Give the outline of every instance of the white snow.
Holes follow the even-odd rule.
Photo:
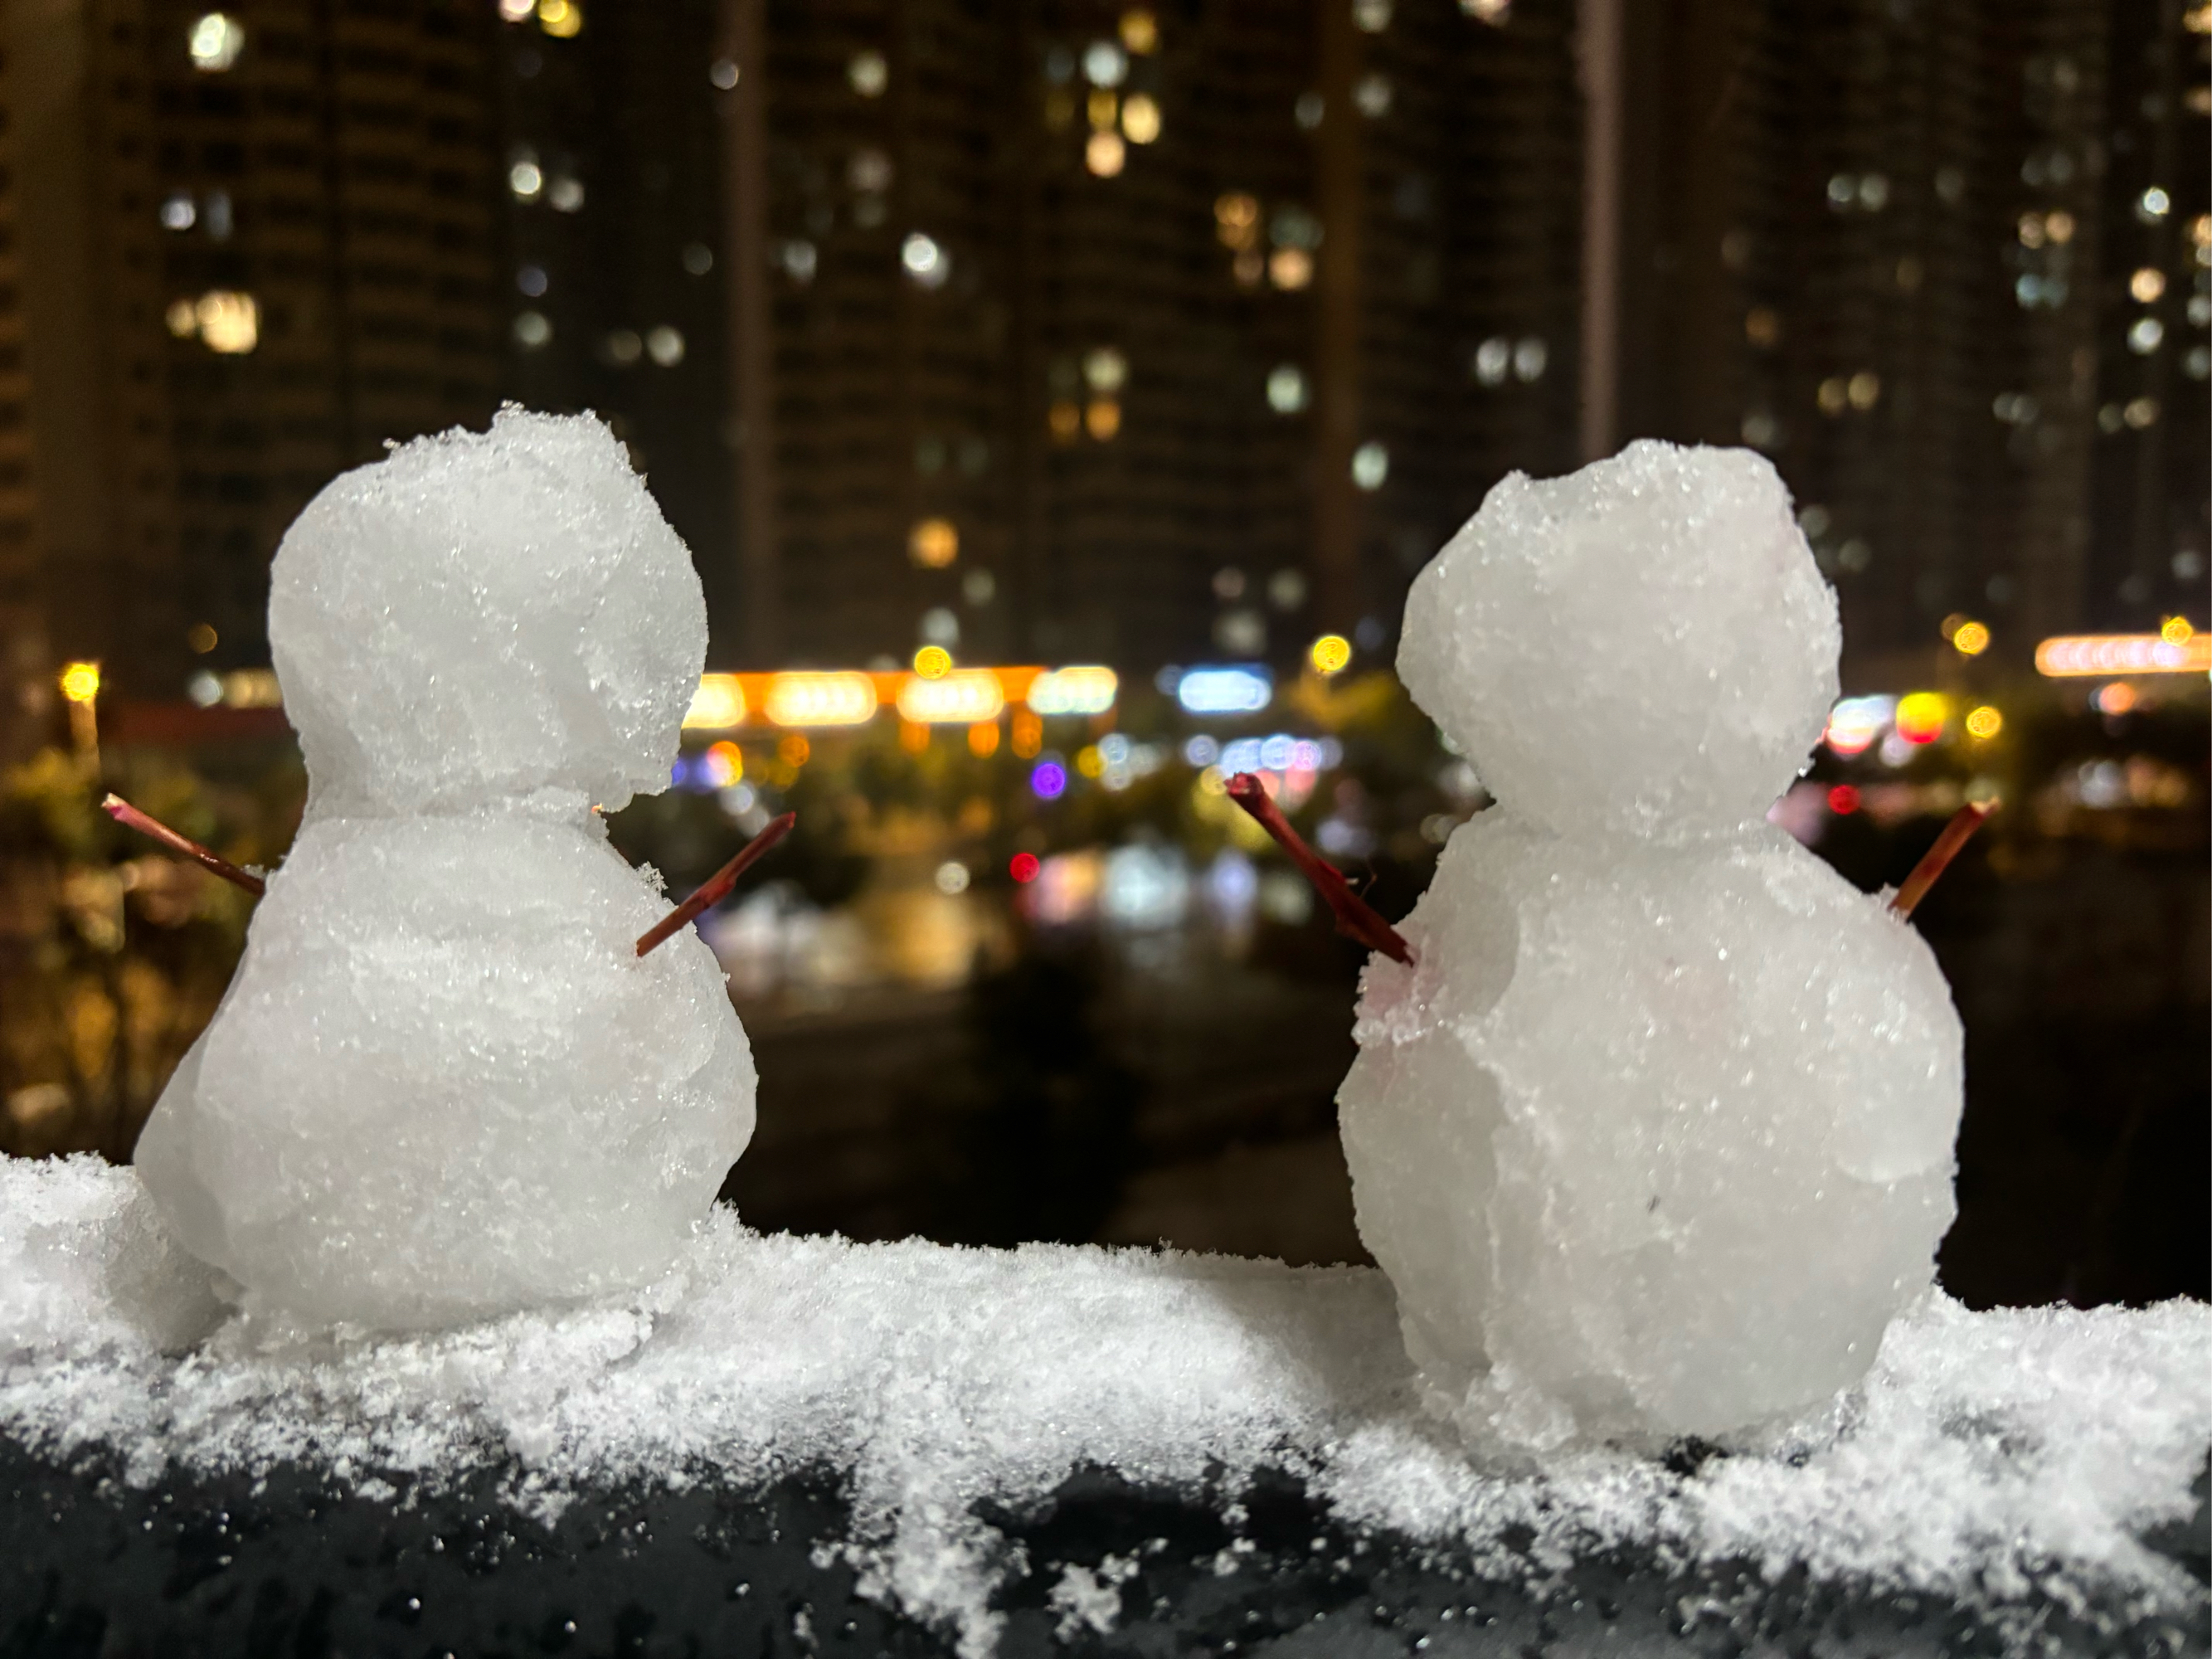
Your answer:
[[[173,1078],[138,1143],[138,1166],[178,1243],[223,1273],[222,1293],[305,1321],[424,1328],[641,1284],[662,1272],[702,1219],[753,1128],[754,1067],[713,954],[690,929],[639,960],[633,944],[666,909],[650,872],[633,872],[610,847],[595,811],[665,784],[703,658],[706,621],[698,577],[613,436],[592,417],[550,418],[507,410],[489,431],[421,439],[329,484],[289,530],[274,564],[270,632],[289,715],[301,732],[311,776],[306,822],[253,916],[243,961],[214,1020]]]
[[[1300,1473],[1352,1522],[1395,1529],[1490,1575],[1542,1583],[1577,1554],[1639,1545],[1676,1564],[1747,1558],[1774,1576],[1801,1562],[1818,1578],[2000,1606],[2036,1587],[2063,1600],[2114,1590],[2137,1609],[2184,1611],[2202,1588],[2134,1534],[2185,1516],[2212,1425],[2212,1309],[2180,1302],[2147,1310],[1971,1312],[1933,1294],[1890,1328],[1862,1386],[1687,1475],[1608,1447],[1559,1453],[1540,1473],[1483,1472],[1419,1406],[1379,1273],[1176,1255],[1040,1246],[1006,1252],[751,1235],[718,1209],[664,1279],[618,1298],[418,1336],[308,1338],[212,1306],[190,1261],[149,1241],[133,1174],[82,1160],[0,1163],[0,1431],[55,1457],[113,1456],[142,1484],[171,1466],[252,1470],[304,1461],[369,1492],[507,1464],[517,1507],[544,1516],[578,1492],[620,1480],[750,1481],[823,1467],[848,1478],[857,1516],[852,1537],[822,1543],[857,1560],[867,1593],[952,1629],[975,1659],[993,1651],[1000,1622],[988,1604],[1005,1555],[974,1506],[1041,1499],[1080,1462],[1194,1488],[1219,1468],[1231,1482],[1267,1462]],[[1054,1610],[1095,1631],[1113,1616],[1108,1572],[1055,1584]],[[228,1321],[179,1352],[182,1314]]]
[[[1453,833],[1428,892],[1403,927],[1418,965],[1374,959],[1363,981],[1357,1060],[1338,1097],[1361,1236],[1396,1285],[1402,1333],[1428,1404],[1483,1455],[1526,1458],[1599,1441],[1722,1436],[1806,1410],[1854,1382],[1873,1362],[1889,1321],[1932,1285],[1934,1250],[1952,1219],[1952,1152],[1962,1097],[1962,1034],[1941,972],[1919,936],[1763,819],[1802,764],[1835,694],[1837,615],[1771,465],[1754,454],[1641,442],[1563,481],[1508,478],[1413,586],[1400,668],[1415,697],[1466,753],[1500,803]]]

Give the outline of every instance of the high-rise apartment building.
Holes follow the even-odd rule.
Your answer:
[[[1770,453],[1795,490],[1808,532],[1843,598],[1850,659],[1863,667],[1942,649],[1943,620],[1970,614],[1992,627],[1999,656],[2022,664],[2040,636],[2089,624],[2150,626],[2202,596],[2204,359],[2184,313],[2197,280],[2187,228],[2204,212],[2203,129],[2178,143],[2203,84],[2202,34],[2185,35],[2182,7],[2124,0],[1929,5],[1851,0],[1809,7],[1762,0],[1705,0],[1673,11],[1627,8],[1621,431],[1756,446]],[[2118,498],[2148,501],[2152,526]]]
[[[33,682],[64,654],[102,658],[108,684],[135,697],[177,697],[193,663],[265,663],[266,565],[285,526],[325,481],[394,440],[488,416],[496,393],[504,315],[494,295],[495,140],[489,100],[492,18],[459,0],[372,6],[264,0],[230,13],[169,0],[38,0],[6,9],[0,94],[11,152],[0,205],[13,229],[9,355],[0,369],[9,424],[0,434],[8,632]]]
[[[1405,581],[1504,470],[1571,461],[1579,122],[1565,5],[1337,3],[1146,9],[1016,0],[988,8],[882,3],[770,15],[764,76],[769,258],[773,274],[775,565],[783,654],[805,660],[908,653],[926,639],[973,654],[1104,659],[1132,668],[1212,654],[1294,656],[1321,629],[1360,630],[1376,647],[1394,627]]]

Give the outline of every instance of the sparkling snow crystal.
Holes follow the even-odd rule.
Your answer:
[[[1266,1464],[1301,1474],[1342,1519],[1438,1547],[1485,1577],[1545,1585],[1565,1559],[1640,1549],[1668,1564],[1747,1562],[1775,1581],[1802,1567],[1815,1583],[1932,1595],[2002,1612],[2027,1594],[2179,1617],[2201,1602],[2203,1587],[2140,1535],[2187,1517],[2212,1422],[2212,1309],[2181,1302],[2148,1310],[1970,1312],[1932,1292],[1891,1326],[1861,1387],[1686,1474],[1613,1448],[1559,1453],[1538,1473],[1485,1473],[1417,1403],[1381,1274],[1186,1255],[1032,1245],[1013,1252],[750,1235],[719,1208],[662,1280],[620,1297],[416,1336],[300,1340],[237,1316],[188,1354],[164,1352],[175,1331],[145,1316],[149,1304],[208,1307],[187,1261],[147,1247],[136,1176],[84,1158],[40,1164],[0,1159],[0,1433],[64,1462],[89,1459],[149,1485],[168,1469],[322,1468],[366,1492],[502,1468],[515,1504],[538,1513],[627,1481],[747,1483],[827,1468],[850,1491],[852,1532],[810,1542],[855,1561],[866,1594],[954,1631],[969,1659],[992,1653],[1004,1619],[991,1605],[1003,1574],[1019,1570],[984,1516],[1040,1501],[1079,1466],[1109,1466],[1138,1485],[1237,1484]],[[1051,1582],[1048,1604],[1072,1635],[1113,1626],[1121,1562]],[[1233,1573],[1250,1543],[1239,1536],[1215,1570]]]
[[[1815,1406],[1864,1374],[1892,1318],[1931,1284],[1933,1251],[1952,1218],[1952,1152],[1961,1100],[1961,1032],[1939,969],[1916,933],[1762,817],[1802,765],[1836,691],[1837,616],[1771,465],[1757,455],[1644,442],[1558,482],[1509,477],[1413,586],[1400,667],[1416,699],[1463,748],[1501,804],[1455,832],[1405,932],[1419,956],[1413,969],[1377,957],[1367,971],[1357,1033],[1363,1050],[1339,1097],[1362,1236],[1396,1285],[1402,1330],[1430,1402],[1477,1446],[1519,1455],[1595,1440],[1717,1436]]]
[[[613,436],[592,417],[554,418],[507,410],[484,435],[458,431],[412,442],[328,485],[289,531],[275,560],[269,629],[289,715],[301,733],[312,780],[306,823],[254,916],[245,957],[216,1019],[181,1065],[148,1123],[136,1155],[146,1184],[178,1240],[260,1306],[310,1322],[422,1328],[639,1284],[662,1271],[702,1218],[751,1132],[755,1074],[714,956],[689,930],[641,960],[632,947],[666,904],[608,845],[593,811],[665,784],[704,654],[705,613],[697,575]]]

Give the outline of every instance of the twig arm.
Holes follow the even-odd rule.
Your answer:
[[[1255,774],[1241,773],[1229,780],[1228,796],[1280,845],[1331,908],[1340,932],[1373,950],[1379,951],[1404,964],[1412,965],[1415,955],[1403,937],[1352,889],[1340,872],[1314,852],[1290,824]]]
[[[1996,809],[1994,805],[1970,804],[1961,808],[1945,827],[1926,854],[1918,862],[1890,901],[1890,908],[1900,917],[1909,917],[1966,844]]]
[[[635,942],[635,954],[641,958],[729,893],[745,870],[775,848],[795,826],[795,814],[787,812],[771,822],[716,873]]]
[[[197,862],[210,872],[258,897],[265,892],[264,880],[230,863],[206,848],[167,827],[111,792],[101,802],[102,810],[117,822],[153,839],[171,850]]]

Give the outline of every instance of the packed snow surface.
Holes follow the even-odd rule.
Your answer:
[[[1756,454],[1640,442],[1562,481],[1508,477],[1415,583],[1408,599],[1400,671],[1416,698],[1467,754],[1499,802],[1453,834],[1429,889],[1403,927],[1417,965],[1373,959],[1362,984],[1357,1060],[1338,1097],[1361,1236],[1395,1285],[1403,1335],[1429,1406],[1480,1449],[1528,1456],[1593,1441],[1725,1435],[1811,1408],[1865,1373],[1892,1318],[1929,1289],[1935,1249],[1952,1218],[1953,1147],[1962,1099],[1962,1035],[1944,980],[1918,934],[1763,819],[1802,765],[1836,690],[1837,614],[1771,466]]]
[[[856,1513],[851,1536],[820,1542],[857,1560],[868,1593],[957,1631],[969,1656],[991,1653],[1000,1625],[988,1601],[1004,1560],[975,1506],[1042,1499],[1079,1463],[1109,1465],[1133,1481],[1194,1486],[1274,1464],[1299,1473],[1346,1518],[1445,1549],[1481,1574],[1541,1582],[1568,1559],[1617,1546],[1650,1548],[1667,1564],[1747,1559],[1774,1577],[1802,1565],[1817,1579],[2002,1607],[2037,1592],[2064,1601],[2114,1593],[2137,1611],[2185,1611],[2203,1588],[2136,1534],[2185,1516],[2212,1426],[2212,1309],[2180,1302],[2147,1310],[1970,1312],[1933,1292],[1890,1328],[1863,1384],[1684,1474],[1618,1448],[1575,1449],[1528,1470],[1482,1468],[1419,1405],[1381,1274],[1152,1252],[1039,1246],[1007,1252],[752,1235],[717,1208],[664,1279],[627,1296],[423,1335],[330,1337],[217,1308],[198,1267],[153,1226],[134,1175],[86,1159],[0,1163],[0,1431],[52,1457],[112,1459],[143,1484],[170,1468],[247,1469],[307,1462],[372,1491],[495,1464],[518,1468],[513,1501],[542,1513],[606,1482],[750,1481],[827,1467],[845,1475]],[[1095,1579],[1060,1583],[1053,1600],[1071,1630],[1091,1620]]]
[[[755,1078],[749,1048],[711,951],[690,929],[640,960],[633,943],[666,912],[667,899],[614,852],[594,811],[665,783],[704,655],[704,603],[687,554],[604,425],[507,410],[482,434],[458,431],[413,442],[329,484],[289,532],[274,564],[270,633],[289,714],[302,737],[312,785],[304,825],[253,916],[243,960],[217,1015],[172,1079],[138,1143],[137,1163],[176,1239],[228,1277],[225,1293],[308,1320],[421,1328],[638,1285],[662,1273],[704,1213],[753,1129]]]

